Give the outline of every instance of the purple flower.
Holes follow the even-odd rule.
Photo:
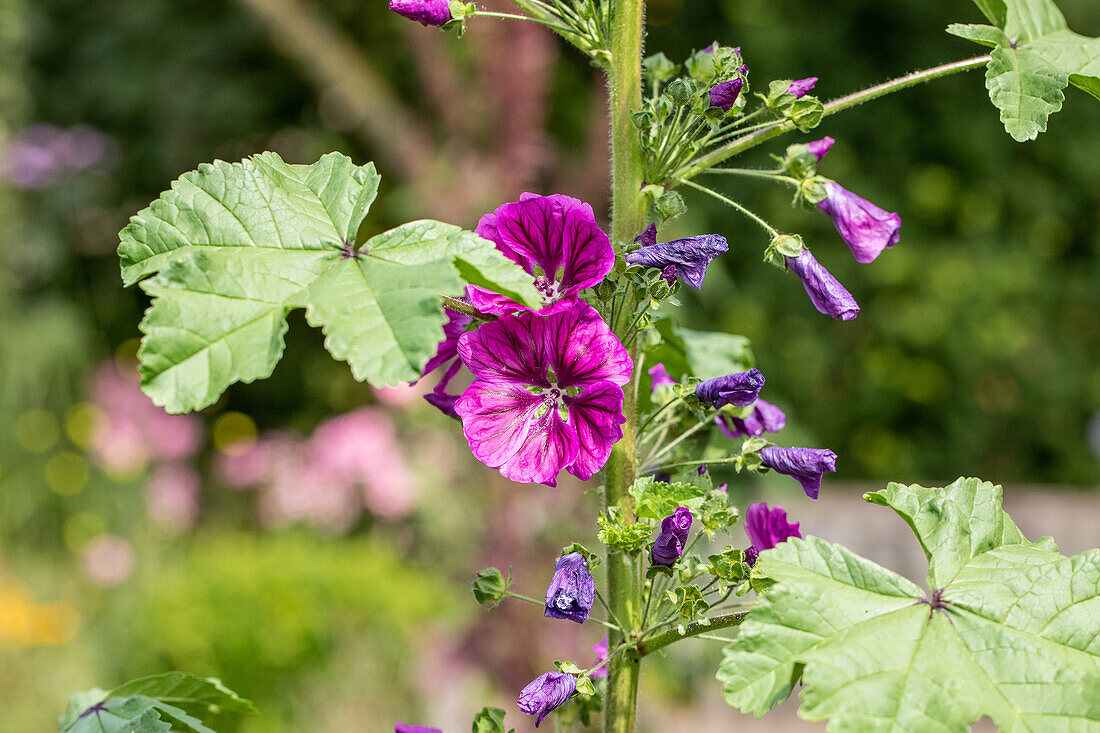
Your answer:
[[[719,414],[715,419],[721,431],[731,439],[760,436],[767,432],[777,432],[785,427],[786,421],[785,413],[778,407],[758,397],[751,415],[744,418],[737,418]]]
[[[608,656],[608,640],[606,635],[601,641],[591,648],[597,657],[597,662],[604,662]],[[591,673],[590,677],[595,678],[607,676],[606,664],[600,666]]]
[[[655,565],[672,565],[682,556],[690,530],[693,519],[689,510],[685,507],[678,507],[675,512],[662,520],[660,532],[651,550],[651,562]]]
[[[663,363],[658,363],[646,371],[651,377],[651,390],[655,390],[660,387],[675,385],[677,382],[669,374]]]
[[[798,257],[787,257],[786,261],[791,270],[800,278],[806,291],[817,310],[822,313],[844,321],[853,319],[859,314],[860,308],[851,294],[813,257],[808,248],[803,248]]]
[[[595,582],[590,573],[584,556],[578,552],[573,552],[561,557],[557,560],[553,576],[546,591],[544,617],[562,619],[582,623],[587,620],[595,598]]]
[[[580,290],[597,285],[614,266],[614,252],[607,236],[598,226],[591,206],[574,198],[558,194],[547,196],[524,193],[517,202],[503,204],[493,212],[482,217],[476,229],[477,234],[495,243],[499,250],[534,276],[534,284],[544,298],[540,313],[547,314],[570,308]],[[505,297],[472,285],[468,290],[473,306],[483,313],[499,314],[529,309]]]
[[[759,451],[764,466],[782,474],[790,476],[799,482],[807,496],[814,500],[818,497],[824,471],[835,472],[836,453],[827,449],[791,448],[768,446]]]
[[[753,368],[745,372],[741,372],[705,380],[696,387],[696,396],[703,402],[718,408],[728,405],[741,406],[746,406],[754,402],[765,383],[765,379],[758,369]]]
[[[777,506],[770,509],[766,503],[750,505],[746,513],[745,528],[752,545],[746,553],[746,560],[750,565],[754,564],[761,551],[774,548],[777,544],[785,541],[792,537],[802,538],[799,529],[799,523],[789,523],[784,508]]]
[[[614,444],[622,437],[623,384],[628,383],[633,365],[630,356],[593,307],[576,300],[569,309],[542,316],[527,312],[506,316],[461,336],[458,348],[459,355],[476,379],[454,405],[474,455],[482,462],[517,482],[538,482],[555,487],[557,474],[564,469],[586,481],[604,465]]]
[[[737,100],[744,85],[744,80],[739,77],[717,84],[709,90],[710,99],[712,107],[719,107],[728,112],[732,109]]]
[[[415,726],[397,722],[395,725],[395,733],[443,733],[440,729],[422,726]]]
[[[452,18],[448,0],[390,0],[389,8],[408,19],[418,21],[423,25],[441,26],[449,22]]]
[[[797,98],[800,98],[812,91],[818,79],[817,77],[810,77],[804,79],[793,81],[785,93],[793,95]]]
[[[527,715],[537,715],[535,725],[536,729],[547,714],[567,700],[575,692],[576,682],[573,675],[553,671],[544,673],[531,682],[522,690],[517,703],[520,710]]]
[[[900,219],[899,214],[885,211],[832,181],[825,184],[827,197],[817,206],[831,218],[838,232],[847,243],[856,261],[862,263],[872,263],[885,248],[894,246],[900,239]]]
[[[634,241],[643,244],[641,248],[626,254],[626,262],[630,265],[639,265],[666,270],[670,267],[674,268],[672,273],[697,290],[701,289],[706,273],[707,265],[717,256],[724,253],[729,249],[725,238],[717,234],[703,235],[661,243],[656,243],[656,226],[652,224]]]
[[[836,140],[828,135],[820,140],[812,141],[808,144],[809,152],[815,156],[820,162],[833,145]]]
[[[453,408],[459,396],[447,393],[447,388],[463,364],[458,359],[458,345],[459,339],[473,319],[469,316],[445,308],[448,315],[448,321],[443,327],[444,339],[437,348],[437,352],[426,364],[422,371],[421,378],[440,367],[449,364],[436,386],[430,394],[424,395],[424,399],[451,417],[459,417]]]

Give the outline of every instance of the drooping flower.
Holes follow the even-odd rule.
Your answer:
[[[813,499],[818,498],[824,472],[835,472],[836,453],[828,449],[792,448],[769,446],[759,452],[764,466],[782,474],[790,476],[799,482],[807,496]]]
[[[785,427],[786,421],[785,413],[779,408],[759,397],[755,403],[752,413],[743,419],[724,415],[715,416],[715,420],[723,434],[732,439],[761,436],[766,432],[777,432]]]
[[[673,514],[666,517],[662,520],[660,532],[651,550],[651,563],[655,565],[673,565],[683,554],[693,519],[689,510],[685,507],[678,507]]]
[[[395,733],[443,733],[440,729],[430,727],[410,725],[399,722],[395,723]]]
[[[597,285],[614,266],[614,253],[609,238],[598,226],[591,206],[575,198],[558,194],[547,196],[523,193],[518,202],[506,203],[481,218],[476,229],[478,235],[495,243],[497,249],[534,276],[534,285],[543,296],[543,305],[539,312],[545,315],[569,308],[580,290]],[[479,287],[471,286],[467,291],[473,306],[483,313],[500,314],[530,309],[510,299]]]
[[[597,657],[597,662],[605,662],[608,656],[608,640],[606,636],[591,648]],[[607,673],[606,664],[603,664],[593,671],[590,676],[593,678],[606,677]]]
[[[576,682],[574,675],[551,671],[544,673],[531,682],[522,690],[517,703],[520,710],[527,715],[536,715],[535,727],[537,728],[545,717],[554,709],[562,704],[575,692]]]
[[[675,385],[677,382],[669,374],[663,363],[657,363],[647,371],[651,378],[651,390],[655,390],[661,387]]]
[[[829,136],[827,136],[819,140],[812,141],[808,144],[809,152],[815,156],[820,162],[835,143],[835,139]]]
[[[752,546],[746,551],[746,562],[753,566],[760,553],[777,545],[793,537],[801,538],[799,523],[789,523],[784,509],[780,505],[770,509],[766,503],[758,503],[750,506],[746,513],[745,528]]]
[[[458,357],[458,340],[473,320],[470,316],[445,308],[448,318],[443,328],[444,340],[438,345],[436,353],[426,364],[421,374],[421,378],[442,366],[447,365],[442,376],[431,393],[424,395],[424,399],[450,417],[458,417],[453,407],[459,396],[447,392],[450,383],[461,368],[462,364]],[[467,300],[470,295],[467,289]]]
[[[764,377],[758,369],[753,368],[745,372],[740,372],[706,380],[696,386],[696,396],[703,402],[718,408],[728,405],[741,406],[746,406],[755,401],[765,382]]]
[[[830,217],[839,233],[848,245],[856,261],[862,263],[872,262],[885,248],[894,246],[900,240],[900,215],[886,211],[831,181],[824,185],[828,196],[818,204],[819,208]]]
[[[449,5],[449,0],[390,0],[389,5],[390,9],[408,19],[418,21],[423,25],[442,26],[451,20],[452,16]]]
[[[793,81],[789,86],[786,93],[794,95],[796,98],[800,98],[811,92],[819,79],[816,77],[811,77]]]
[[[506,316],[461,336],[458,354],[477,379],[454,405],[463,422],[463,431],[476,458],[514,481],[556,485],[557,474],[563,469],[583,480],[591,478],[606,462],[613,444],[622,437],[623,411],[622,385],[628,383],[633,365],[629,354],[591,305],[576,300],[568,309],[541,316],[526,312]]]
[[[686,283],[699,291],[706,274],[707,265],[717,256],[724,253],[729,249],[725,238],[717,234],[703,235],[660,243],[656,242],[656,225],[650,224],[647,228],[635,241],[642,244],[641,248],[626,254],[626,262],[630,265],[638,265],[665,270],[670,267],[674,268],[673,273]]]
[[[845,321],[855,318],[861,310],[852,295],[813,257],[808,248],[803,248],[797,257],[787,257],[786,261],[791,270],[800,278],[806,291],[817,310],[826,315]]]
[[[719,83],[709,90],[710,100],[712,107],[719,107],[728,112],[734,107],[745,83],[742,78],[738,77],[733,79]]]
[[[544,617],[562,619],[582,623],[588,618],[595,598],[595,582],[590,573],[585,557],[580,552],[572,552],[561,557],[557,560],[553,576],[546,591]]]

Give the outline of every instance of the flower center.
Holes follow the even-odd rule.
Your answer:
[[[548,277],[544,274],[538,274],[534,281],[535,288],[542,294],[544,304],[550,304],[555,302],[563,296],[559,290],[560,283]]]
[[[535,412],[536,418],[541,419],[552,410],[557,410],[562,420],[567,422],[568,418],[568,409],[564,403],[564,397],[567,393],[567,390],[562,388],[555,382],[551,382],[550,386],[545,388],[536,386],[529,386],[528,388],[532,393],[542,397],[542,402]]]

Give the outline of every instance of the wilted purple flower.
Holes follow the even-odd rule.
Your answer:
[[[448,0],[390,0],[389,8],[408,19],[418,21],[423,25],[442,26],[452,19]]]
[[[597,285],[614,266],[614,253],[609,238],[598,226],[591,206],[575,198],[558,194],[547,196],[523,193],[518,202],[506,203],[481,218],[476,229],[478,235],[495,243],[497,249],[534,276],[534,284],[544,299],[540,312],[545,315],[569,308],[580,290]],[[483,313],[499,314],[530,309],[502,296],[472,285],[467,292],[474,307]]]
[[[577,300],[568,309],[541,316],[526,312],[505,316],[461,336],[458,348],[460,357],[477,379],[454,405],[463,422],[463,431],[476,458],[514,481],[556,485],[556,476],[563,468],[584,481],[592,477],[605,463],[613,446],[622,436],[623,385],[629,381],[633,365],[629,354],[592,306]]]
[[[424,395],[424,399],[448,416],[458,418],[453,406],[459,397],[446,392],[450,383],[463,365],[458,358],[458,343],[459,339],[473,319],[467,315],[445,308],[449,320],[443,325],[444,339],[438,346],[436,353],[425,365],[421,374],[422,378],[441,366],[447,365],[442,376],[431,393]]]
[[[706,380],[696,386],[696,396],[703,402],[718,408],[728,405],[741,406],[747,406],[757,399],[758,395],[766,380],[758,369],[753,368],[748,371],[731,374]]]
[[[827,136],[819,140],[812,141],[808,144],[809,152],[815,156],[820,162],[835,142],[835,139],[829,136]]]
[[[662,363],[658,363],[646,371],[651,376],[651,389],[655,391],[658,387],[675,385],[677,382],[669,374],[667,370]]]
[[[537,715],[535,725],[536,729],[547,714],[567,700],[575,692],[576,681],[573,675],[553,671],[544,673],[531,682],[522,690],[517,703],[520,710],[527,715]]]
[[[725,238],[717,234],[703,235],[661,243],[656,243],[656,226],[651,224],[635,241],[643,245],[640,249],[627,253],[626,262],[630,265],[638,265],[666,270],[670,267],[674,268],[672,272],[686,283],[700,290],[706,274],[707,265],[717,256],[728,251],[728,244]]]
[[[720,429],[728,438],[735,439],[751,436],[760,436],[767,432],[776,432],[784,428],[786,423],[785,413],[778,407],[758,397],[751,415],[744,418],[737,418],[719,414],[715,419]]]
[[[587,620],[595,598],[595,582],[589,571],[585,557],[580,552],[572,552],[561,557],[557,560],[553,576],[546,591],[544,617],[562,619],[582,623]]]
[[[606,635],[601,641],[591,648],[597,657],[597,662],[605,662],[608,656],[608,640]],[[606,663],[597,668],[591,673],[590,678],[607,677]]]
[[[712,107],[719,107],[728,112],[732,109],[735,104],[744,85],[743,79],[739,77],[717,84],[709,90],[710,99]]]
[[[430,727],[410,725],[398,722],[395,725],[395,733],[443,733],[440,729]]]
[[[811,92],[819,79],[816,77],[811,77],[793,81],[789,86],[786,93],[794,95],[796,98],[800,98]]]
[[[900,239],[900,216],[896,213],[888,212],[833,182],[825,183],[827,197],[817,206],[831,218],[838,232],[848,245],[856,261],[862,263],[872,262],[885,248],[894,246]]]
[[[809,297],[819,312],[844,321],[855,318],[861,310],[851,294],[813,257],[808,248],[803,248],[797,257],[787,257],[786,261],[791,270],[800,278]]]
[[[758,503],[750,506],[746,513],[745,528],[752,545],[746,552],[746,561],[752,566],[759,555],[765,550],[774,548],[777,544],[785,541],[792,537],[801,538],[799,523],[789,523],[784,508],[777,506],[770,509],[766,503]]]
[[[651,550],[651,562],[655,565],[672,565],[682,556],[690,530],[693,519],[689,510],[685,507],[678,507],[673,514],[666,517],[662,520],[660,532]]]
[[[836,453],[827,449],[791,448],[768,446],[759,451],[764,466],[782,474],[790,476],[799,482],[807,496],[814,500],[818,497],[824,472],[835,472]]]

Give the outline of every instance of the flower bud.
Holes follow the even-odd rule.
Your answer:
[[[572,552],[559,558],[556,564],[554,574],[546,590],[544,617],[562,619],[582,623],[588,618],[595,598],[595,583],[590,573],[584,556],[578,552]]]
[[[712,107],[718,107],[728,113],[734,107],[743,88],[745,82],[739,77],[721,83],[716,85],[709,90],[710,102]]]
[[[764,466],[782,474],[790,476],[799,482],[807,496],[814,500],[818,497],[824,472],[835,472],[836,453],[828,449],[788,448],[769,446],[759,452]]]
[[[797,257],[788,257],[786,261],[791,270],[800,278],[806,291],[817,310],[822,313],[841,320],[850,320],[856,317],[861,310],[853,297],[814,257],[808,248],[804,248]]]
[[[661,530],[651,549],[650,557],[652,565],[672,565],[682,557],[693,519],[689,510],[685,507],[678,507],[674,513],[662,520]]]
[[[482,605],[489,603],[494,605],[502,600],[511,582],[511,579],[505,580],[500,570],[494,567],[490,567],[479,571],[477,576],[471,585],[472,591],[478,603]]]
[[[643,67],[644,73],[648,81],[655,84],[660,84],[672,78],[678,69],[678,65],[674,63],[661,52],[645,58],[643,61]]]
[[[753,368],[749,371],[731,374],[706,380],[696,386],[696,396],[703,402],[718,408],[728,405],[742,407],[752,404],[756,399],[765,382],[765,378],[758,369]]]
[[[690,103],[694,95],[694,85],[690,80],[681,78],[673,81],[666,88],[665,93],[670,101],[677,106],[683,106]]]
[[[406,18],[417,21],[424,25],[441,26],[452,20],[452,14],[449,0],[390,0],[389,5],[390,9]]]
[[[900,218],[898,214],[886,211],[831,181],[824,184],[826,197],[816,205],[829,216],[837,230],[847,244],[857,262],[866,263],[873,262],[884,249],[896,245],[900,239]]]
[[[797,98],[801,98],[812,91],[818,80],[817,76],[803,79],[792,81],[786,91],[787,94],[791,94]]]
[[[687,208],[682,196],[677,191],[667,191],[657,198],[654,205],[658,214],[664,222],[677,217],[686,212]]]
[[[536,715],[535,727],[538,727],[546,715],[566,701],[576,690],[576,680],[573,675],[557,672],[546,672],[535,679],[522,690],[517,703],[521,711],[527,715]]]

